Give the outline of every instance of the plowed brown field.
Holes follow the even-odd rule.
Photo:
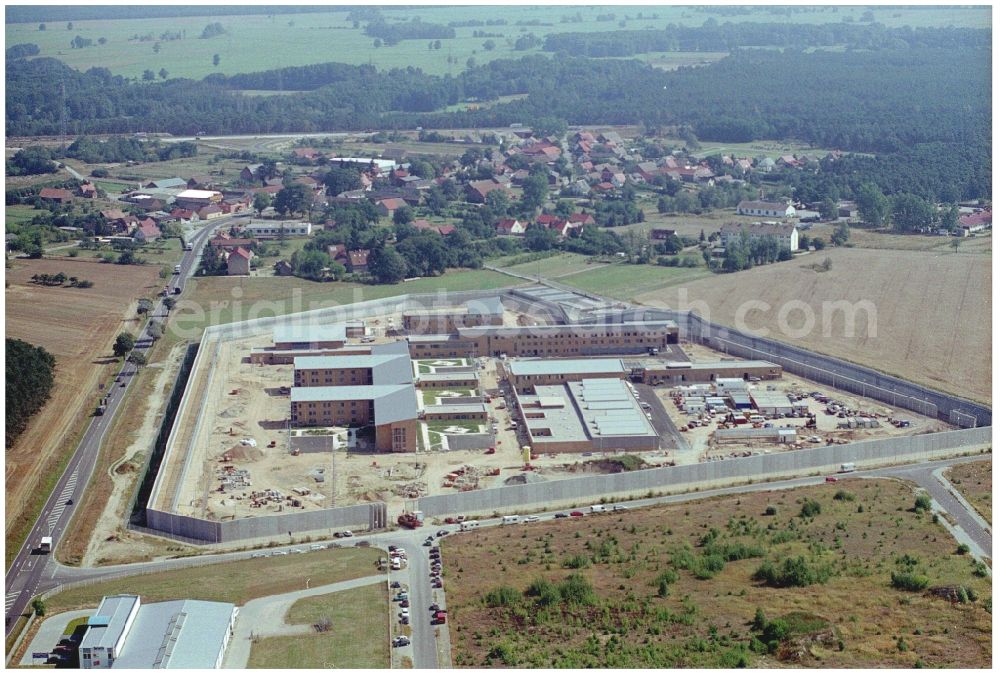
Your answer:
[[[137,334],[138,324],[135,318],[135,301],[141,297],[154,297],[161,285],[156,266],[123,266],[62,259],[17,260],[6,275],[6,336],[18,338],[45,348],[56,357],[55,382],[50,400],[32,420],[16,444],[7,451],[5,468],[6,510],[5,522],[8,539],[19,520],[30,516],[30,497],[73,449],[72,442],[84,418],[92,412],[98,397],[98,384],[114,372],[111,346],[116,335],[125,328]],[[87,289],[36,286],[29,281],[33,274],[59,272],[93,281],[94,287]]]

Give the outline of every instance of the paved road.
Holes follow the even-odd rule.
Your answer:
[[[349,590],[377,583],[386,583],[386,574],[369,576],[251,600],[241,607],[230,643],[226,651],[223,668],[236,669],[245,669],[250,656],[252,635],[263,637],[312,633],[313,628],[308,625],[290,625],[285,623],[285,617],[288,611],[295,602],[303,598]]]
[[[337,543],[338,547],[356,545],[363,542],[384,548],[391,544],[406,549],[410,562],[408,569],[411,603],[412,652],[414,668],[447,667],[451,664],[439,663],[437,630],[447,632],[447,626],[434,627],[430,624],[428,608],[433,601],[445,607],[443,590],[432,589],[429,582],[428,548],[421,546],[425,538],[441,529],[456,531],[456,526],[426,525],[417,529],[386,532],[356,538],[350,543]],[[63,583],[87,579],[110,578],[143,572],[160,571],[249,558],[253,553],[243,551],[170,560],[93,568],[68,567],[46,557],[35,556],[43,561],[30,576],[36,592],[49,590]],[[786,489],[823,483],[825,479],[819,476],[737,486],[621,502],[628,509],[698,500],[719,495]],[[990,459],[990,454],[967,457],[960,457],[856,472],[852,475],[858,477],[896,477],[922,484],[936,482],[933,472],[959,463]],[[958,535],[965,537],[969,527],[973,531],[968,536],[980,542],[986,551],[992,551],[988,533],[979,532],[962,514],[965,509],[958,500],[942,497],[938,504],[958,521]],[[549,520],[565,510],[547,510],[536,513],[539,521]],[[480,520],[481,527],[500,526],[501,519]],[[31,595],[19,590],[14,597],[30,599]],[[296,546],[290,545],[271,550],[289,550]],[[7,616],[15,616],[19,610],[8,610]],[[44,577],[40,573],[47,562]]]
[[[656,390],[650,385],[638,383],[635,386],[638,397],[641,402],[647,403],[649,407],[644,409],[650,413],[652,423],[661,440],[670,439],[660,444],[664,449],[681,450],[688,450],[689,446],[669,416],[662,402],[656,395]]]
[[[36,550],[43,536],[51,536],[57,545],[63,533],[71,521],[76,504],[80,501],[93,472],[101,445],[114,417],[129,391],[137,370],[136,366],[126,361],[122,365],[114,384],[104,392],[105,415],[93,417],[67,467],[55,486],[31,531],[5,576],[5,600],[6,634],[13,628],[17,616],[25,611],[32,597],[37,593],[57,585],[56,577],[62,566],[49,564],[51,557]],[[211,232],[222,223],[221,219],[198,231],[192,239],[193,250],[184,253],[180,273],[171,277],[169,286],[184,288],[184,281],[195,271],[201,249]],[[148,322],[137,339],[135,351],[144,355],[152,344]],[[161,299],[150,314],[150,318],[163,319],[167,315]],[[101,400],[94,398],[95,409]]]

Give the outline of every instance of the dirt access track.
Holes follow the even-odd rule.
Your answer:
[[[35,491],[59,464],[60,453],[72,453],[73,433],[91,412],[97,401],[98,383],[111,376],[117,366],[110,350],[114,339],[122,329],[137,333],[139,323],[135,316],[136,300],[141,297],[154,297],[161,285],[158,266],[127,266],[63,259],[16,260],[6,274],[6,337],[17,338],[46,349],[56,357],[55,381],[49,402],[34,417],[15,445],[7,450],[5,467],[6,509],[5,523],[8,534]],[[59,273],[93,281],[92,288],[47,287],[30,283],[32,274]]]

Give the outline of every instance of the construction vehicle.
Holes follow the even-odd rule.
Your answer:
[[[420,521],[414,513],[405,512],[399,516],[397,520],[398,525],[410,529],[415,529],[421,525]]]

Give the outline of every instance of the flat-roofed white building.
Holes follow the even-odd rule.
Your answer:
[[[288,221],[252,221],[241,228],[248,237],[260,239],[272,239],[282,237],[307,237],[312,235],[312,224],[308,222]]]
[[[94,615],[88,618],[86,631],[78,649],[80,667],[84,669],[103,668],[111,668],[119,656],[141,606],[139,595],[116,595],[103,598]]]

